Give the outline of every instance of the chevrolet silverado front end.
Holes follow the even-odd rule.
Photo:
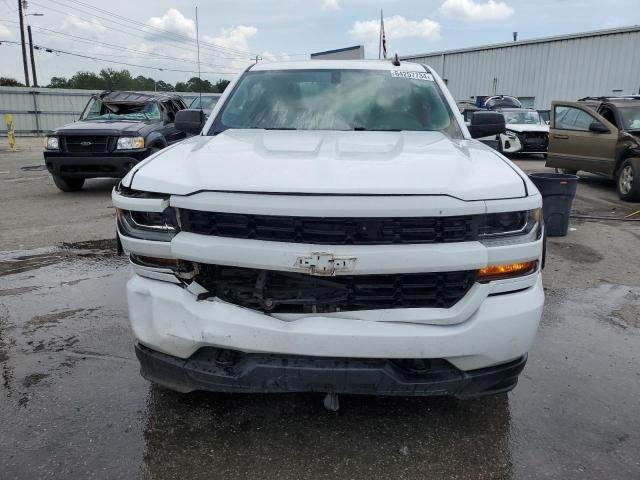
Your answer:
[[[396,395],[450,395],[465,397],[504,392],[515,387],[540,321],[544,299],[541,278],[544,233],[540,215],[541,197],[524,173],[495,151],[473,140],[442,81],[428,67],[412,64],[396,66],[386,62],[325,62],[255,65],[231,85],[199,134],[138,165],[113,192],[119,240],[132,261],[126,299],[143,375],[151,381],[179,391],[271,392],[302,391]]]

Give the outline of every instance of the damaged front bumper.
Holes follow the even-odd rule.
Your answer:
[[[197,390],[219,392],[242,393],[326,392],[342,394],[363,394],[413,396],[428,396],[447,395],[464,398],[508,392],[516,386],[518,378],[526,363],[526,355],[508,363],[478,370],[464,371],[458,369],[445,360],[401,359],[397,360],[381,359],[327,358],[266,354],[247,354],[233,350],[214,348],[202,348],[187,359],[170,356],[136,344],[136,354],[141,365],[141,373],[146,379],[171,389],[185,393]]]
[[[509,132],[506,134],[501,134],[499,140],[502,144],[502,149],[504,153],[546,153],[548,149],[548,134],[544,132]]]
[[[186,360],[203,348],[212,347],[250,353],[337,358],[400,359],[445,359],[460,370],[473,370],[503,364],[526,355],[535,337],[543,306],[544,296],[540,272],[518,280],[523,289],[511,293],[489,294],[489,286],[479,284],[451,309],[412,308],[309,314],[288,314],[270,315],[216,299],[198,300],[197,295],[179,285],[147,278],[133,274],[127,283],[127,300],[130,320],[134,335],[139,343],[155,351]],[[430,324],[430,317],[436,314],[450,322],[466,319],[460,323]]]

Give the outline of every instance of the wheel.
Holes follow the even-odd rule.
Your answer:
[[[618,194],[621,199],[627,201],[640,201],[640,158],[629,158],[624,160],[617,171],[616,184]]]
[[[66,192],[70,192],[79,191],[83,186],[85,179],[83,178],[67,178],[56,175],[53,175],[53,179],[55,184],[61,191]]]
[[[572,169],[556,168],[555,171],[557,173],[567,174],[571,175],[575,175],[577,174],[577,170]]]
[[[149,150],[149,157],[162,149],[155,147],[151,147]]]

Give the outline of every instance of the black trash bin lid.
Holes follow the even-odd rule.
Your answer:
[[[538,180],[547,181],[558,182],[562,184],[571,183],[576,183],[580,178],[576,175],[560,173],[546,172],[542,172],[540,173],[533,173],[529,174],[529,178],[533,181]]]

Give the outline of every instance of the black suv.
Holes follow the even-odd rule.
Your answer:
[[[177,130],[174,125],[175,114],[187,106],[180,95],[161,93],[145,93],[118,91],[111,91],[92,96],[82,113],[78,122],[63,126],[45,138],[45,147],[44,158],[48,171],[52,174],[56,187],[65,192],[81,190],[86,178],[108,177],[122,178],[132,167],[145,158],[163,148],[185,138],[185,133]]]

